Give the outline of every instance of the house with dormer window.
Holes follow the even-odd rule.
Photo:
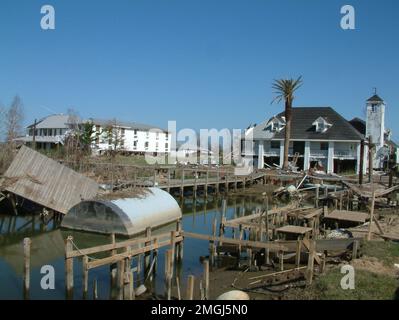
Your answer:
[[[360,168],[360,144],[364,136],[357,130],[345,119],[331,107],[297,107],[292,110],[291,136],[289,150],[289,155],[291,162],[294,158],[298,169],[306,171],[315,166],[319,167],[322,166],[327,173],[359,172]],[[252,135],[253,141],[251,151],[255,163],[258,168],[263,168],[276,165],[282,167],[283,163],[285,128],[285,121],[284,112],[283,112],[257,125],[247,129],[246,133]]]

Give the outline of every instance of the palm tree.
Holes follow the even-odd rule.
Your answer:
[[[296,80],[292,79],[284,79],[274,80],[272,87],[275,91],[276,96],[272,102],[280,103],[283,99],[285,102],[285,123],[286,121],[285,129],[284,154],[283,169],[287,171],[289,163],[288,158],[291,130],[292,110],[292,106],[294,98],[294,92],[299,88],[300,88],[303,82],[302,80],[302,76],[299,76]]]

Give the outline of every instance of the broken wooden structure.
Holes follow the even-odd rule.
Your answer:
[[[94,198],[98,190],[98,184],[94,181],[49,158],[44,155],[23,145],[5,173],[0,187],[7,195],[14,207],[18,204],[18,198],[28,200],[58,214],[65,214],[75,205],[83,200]]]

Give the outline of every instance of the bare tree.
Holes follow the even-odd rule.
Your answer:
[[[21,98],[17,94],[14,98],[9,108],[6,108],[0,105],[0,136],[1,138],[5,137],[5,143],[1,146],[0,151],[0,174],[4,172],[10,164],[13,158],[15,151],[15,139],[22,133],[23,123],[23,106]]]
[[[124,146],[124,136],[123,138],[124,133],[123,131],[124,129],[119,127],[116,119],[113,120],[108,122],[103,130],[104,135],[108,142],[110,149],[109,151],[112,157],[114,157],[118,151],[123,150]]]
[[[6,141],[11,144],[16,138],[22,134],[24,114],[23,109],[23,104],[21,99],[17,94],[13,100],[9,108],[5,114],[5,119]]]

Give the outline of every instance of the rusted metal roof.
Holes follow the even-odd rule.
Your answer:
[[[65,214],[75,205],[83,200],[91,199],[96,196],[98,189],[98,184],[94,181],[35,151],[23,145],[4,175],[4,180],[2,184],[2,188],[7,191],[29,200],[43,206],[61,213]]]

